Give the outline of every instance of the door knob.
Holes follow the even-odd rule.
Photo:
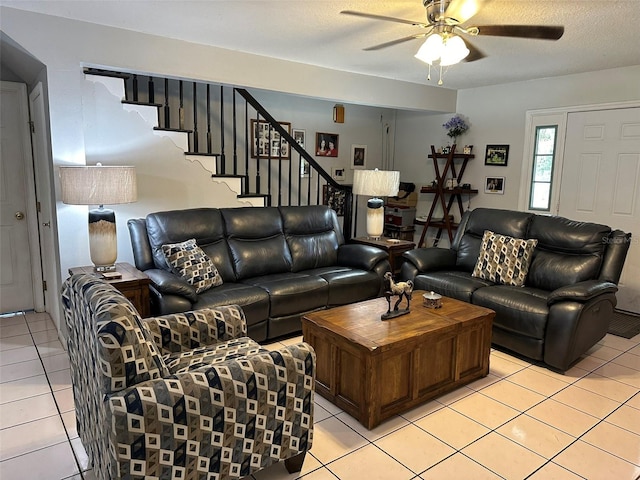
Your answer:
[[[23,212],[18,211],[18,212],[15,213],[15,218],[18,220],[23,220],[25,216]]]

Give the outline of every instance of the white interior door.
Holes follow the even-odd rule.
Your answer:
[[[26,85],[10,82],[1,82],[0,93],[0,258],[0,313],[34,309],[34,299],[30,250],[26,173],[25,166],[31,163],[31,154],[28,130],[28,117]]]
[[[640,313],[640,108],[621,108],[617,109],[569,113],[568,117],[559,206],[559,215],[581,221],[600,223],[632,233],[632,240],[619,285],[618,308]]]

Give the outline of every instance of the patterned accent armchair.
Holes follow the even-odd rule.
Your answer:
[[[111,285],[90,275],[80,274],[66,279],[62,294],[66,322],[69,332],[68,345],[79,435],[99,480],[145,479],[217,480],[243,477],[283,459],[290,473],[300,471],[306,453],[312,446],[315,367],[315,352],[304,342],[270,352],[246,336],[247,328],[243,310],[237,306],[218,307],[142,320],[130,302]]]

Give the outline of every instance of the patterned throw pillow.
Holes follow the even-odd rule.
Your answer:
[[[191,285],[196,288],[196,293],[200,293],[212,287],[222,285],[223,280],[212,261],[196,243],[195,239],[190,239],[182,243],[162,245],[162,249],[168,264],[176,274],[182,277]]]
[[[489,280],[496,283],[517,286],[523,286],[527,276],[533,253],[539,240],[533,239],[525,240],[499,234],[486,230],[483,236],[479,256],[472,274],[473,277]]]

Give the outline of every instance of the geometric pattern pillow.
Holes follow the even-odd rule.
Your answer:
[[[196,288],[196,293],[200,293],[212,287],[222,285],[223,280],[212,261],[196,243],[195,239],[190,239],[182,243],[162,245],[162,249],[168,264],[174,271],[178,275],[182,277],[191,285]]]
[[[478,259],[471,276],[491,281],[495,283],[517,286],[524,286],[535,247],[538,243],[538,239],[521,239],[499,234],[486,230],[483,236]]]

